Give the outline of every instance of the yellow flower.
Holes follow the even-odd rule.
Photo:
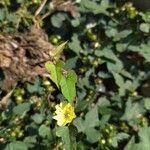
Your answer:
[[[72,121],[76,116],[74,112],[74,107],[72,107],[70,103],[62,102],[54,107],[56,108],[55,114],[56,112],[56,116],[52,117],[56,120],[57,120],[58,127],[59,126],[64,126],[68,123],[71,123]]]

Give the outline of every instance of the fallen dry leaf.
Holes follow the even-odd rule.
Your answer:
[[[40,29],[33,26],[30,32],[25,33],[7,34],[1,34],[0,37],[0,69],[2,73],[0,75],[1,79],[4,75],[4,78],[3,83],[1,88],[7,90],[12,89],[17,82],[20,81],[24,82],[25,81],[31,81],[34,77],[38,75],[42,75],[46,72],[44,67],[44,63],[49,60],[51,60],[51,58],[49,55],[49,51],[54,49],[54,47],[50,42],[49,44],[47,36],[44,31]]]

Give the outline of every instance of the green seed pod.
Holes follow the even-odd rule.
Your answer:
[[[80,68],[79,71],[81,74],[85,72],[86,72],[86,68]]]
[[[98,78],[96,78],[95,81],[96,84],[99,85],[103,83],[102,79]]]
[[[87,96],[86,101],[90,101],[90,97],[88,97]]]
[[[38,108],[41,107],[42,103],[43,102],[39,101],[36,103],[36,105]]]
[[[20,104],[24,101],[22,96],[20,95],[16,97],[16,103],[19,104]]]
[[[125,11],[126,9],[127,8],[123,6],[122,8],[121,6],[121,11]]]
[[[44,82],[43,80],[43,85],[47,86],[51,85],[51,82],[47,80],[45,80]]]
[[[23,137],[24,133],[22,129],[18,134],[18,138],[19,138]]]
[[[50,85],[46,87],[47,91],[51,93],[55,91],[54,87]]]
[[[101,46],[99,42],[95,42],[93,46],[94,48],[95,49]]]
[[[16,132],[13,131],[10,133],[11,137],[16,137]]]
[[[10,127],[8,130],[7,128],[7,132],[11,132],[11,131]]]
[[[111,130],[111,132],[115,129],[113,125],[109,125],[108,128],[110,132]]]
[[[105,128],[104,131],[104,133],[109,134],[110,132],[111,131],[107,128]]]
[[[114,13],[110,13],[110,16],[113,17],[114,15]]]
[[[97,41],[97,39],[98,39],[96,34],[91,34],[89,37],[90,40],[93,41]]]
[[[106,140],[102,138],[100,141],[101,144],[104,145],[106,144]]]
[[[61,40],[61,36],[60,35],[56,35],[56,38],[59,40]]]
[[[51,42],[54,44],[57,44],[58,43],[58,39],[57,38],[53,38]]]
[[[94,68],[95,67],[98,67],[99,63],[97,60],[94,60],[92,64]]]
[[[25,94],[25,90],[23,89],[21,89],[20,92],[23,96]]]
[[[131,93],[131,96],[135,97],[138,96],[138,92],[136,91],[135,91]]]
[[[108,145],[112,145],[112,138],[108,138],[107,141]]]
[[[116,14],[120,14],[118,13],[120,12],[118,8],[116,8],[115,11]]]
[[[89,91],[89,95],[91,95],[95,92],[92,90],[91,90]]]

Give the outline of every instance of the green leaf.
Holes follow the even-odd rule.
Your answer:
[[[82,5],[89,11],[95,14],[104,13],[102,14],[108,15],[107,9],[109,5],[110,7],[109,0],[102,0],[100,4],[96,3],[96,2],[89,0],[82,0],[81,2],[81,6]]]
[[[44,115],[43,114],[39,114],[37,113],[31,116],[32,120],[34,120],[34,122],[38,124],[42,123],[42,122],[44,119]]]
[[[72,36],[72,40],[73,41],[69,42],[69,48],[73,51],[78,55],[79,55],[79,54],[82,50],[81,45],[80,47],[80,42],[78,38],[78,36],[79,35],[75,34]]]
[[[79,18],[75,18],[77,19],[73,19],[71,22],[72,26],[75,27],[79,26],[80,25],[80,21]]]
[[[146,109],[150,111],[150,98],[144,98],[144,105]]]
[[[33,147],[36,142],[37,142],[36,137],[37,136],[26,136],[23,141],[25,142],[23,143],[26,143],[32,147],[32,145]]]
[[[69,129],[68,127],[60,127],[56,129],[56,135],[59,137],[61,137],[64,143],[66,150],[73,150],[72,147],[71,139]]]
[[[62,61],[55,62],[57,63],[55,65],[53,62],[49,61],[45,64],[45,68],[46,68],[49,73],[50,71],[50,77],[53,82],[57,85],[58,88],[59,86],[59,85],[62,75],[62,70],[64,66],[64,62]]]
[[[102,128],[106,126],[107,125],[109,120],[110,120],[111,117],[110,112],[109,114],[103,115],[100,121],[100,127],[102,127]]]
[[[132,121],[136,120],[139,114],[142,114],[144,111],[143,107],[141,107],[143,106],[138,103],[132,103],[131,99],[129,99],[126,103],[125,111],[122,117],[121,116],[121,120],[125,120],[130,122],[128,123],[132,123]]]
[[[94,128],[100,124],[98,116],[98,110],[96,105],[94,108],[93,108],[86,114],[85,119],[84,121],[81,117],[76,118],[73,123],[77,128],[78,130],[78,132],[82,132],[87,136],[87,140],[92,143],[94,143],[98,141],[100,136],[100,135],[99,131],[98,131]]]
[[[145,13],[141,12],[138,14],[141,15],[143,20],[146,22],[150,22],[150,11],[146,11],[148,12],[143,12]]]
[[[140,138],[140,140],[143,144],[145,148],[144,149],[144,150],[148,150],[149,148],[150,134],[150,127],[146,126],[140,129],[138,134]]]
[[[73,123],[77,128],[79,132],[81,132],[86,133],[84,132],[90,128],[92,128],[98,126],[100,123],[98,115],[98,109],[96,105],[94,108],[93,108],[86,114],[85,119],[84,121],[83,119],[79,117],[75,119]]]
[[[73,122],[73,124],[77,127],[78,131],[79,132],[83,132],[84,133],[86,126],[85,127],[85,122],[81,117],[77,117]]]
[[[28,147],[33,148],[35,145],[37,141],[36,136],[26,136],[23,141],[27,146],[28,144]]]
[[[150,24],[148,23],[144,23],[140,24],[140,29],[142,32],[149,33],[150,29]]]
[[[60,84],[61,90],[66,99],[67,99],[71,104],[74,99],[76,95],[76,90],[75,85],[77,81],[77,77],[76,73],[72,70],[68,72],[66,76],[64,74],[62,77],[60,81]]]
[[[41,125],[38,131],[40,136],[43,138],[49,138],[47,139],[52,140],[53,136],[52,138],[52,132],[49,126],[47,126],[43,124],[44,125]]]
[[[9,22],[17,23],[18,21],[18,16],[13,14],[9,14],[8,13],[7,18]]]
[[[118,52],[122,52],[126,51],[128,44],[126,43],[117,43],[116,46],[116,48]]]
[[[150,53],[149,49],[150,45],[150,39],[148,42],[143,44],[143,42],[140,46],[138,45],[130,45],[128,48],[130,51],[137,52],[146,59],[146,61],[150,62]]]
[[[120,87],[122,87],[124,84],[124,80],[122,76],[117,73],[112,72],[114,73],[113,74],[116,84]]]
[[[124,30],[116,34],[113,40],[114,41],[119,41],[121,39],[125,38],[132,33],[132,30]]]
[[[116,28],[108,27],[105,31],[105,33],[109,38],[114,37],[116,36],[118,32]]]
[[[113,76],[115,80],[115,82],[119,87],[119,95],[121,96],[125,95],[125,90],[126,90],[125,86],[125,82],[123,77],[119,74],[114,72],[112,72]],[[129,85],[128,88],[129,90]]]
[[[24,103],[20,104],[13,108],[13,113],[16,115],[22,116],[23,115],[30,110],[30,108],[31,104],[26,102],[27,103]]]
[[[62,26],[63,22],[64,21],[65,21],[67,17],[66,14],[60,13],[56,13],[58,14],[54,14],[51,18],[51,21],[53,26],[59,28]]]
[[[94,128],[89,128],[85,131],[87,138],[87,139],[90,143],[94,143],[98,141],[100,137],[100,132]]]
[[[7,145],[4,149],[5,150],[28,150],[28,148],[27,144],[20,141],[16,141],[12,142],[8,144]]]
[[[5,19],[7,12],[6,10],[1,8],[0,15],[0,21],[3,21]]]
[[[79,100],[76,107],[75,108],[75,112],[79,112],[83,111],[88,107],[89,103],[87,101]],[[79,98],[79,97],[78,96],[78,98]]]
[[[118,143],[123,140],[129,138],[129,135],[125,133],[122,132],[118,133],[114,138],[113,136],[112,143],[113,148],[114,147],[118,147]]]
[[[98,113],[98,109],[96,105],[94,108],[93,108],[86,114],[85,119],[85,124],[86,128],[94,127],[99,125],[99,120]],[[92,119],[92,123],[91,121]]]
[[[109,113],[110,115],[110,107],[111,105],[108,99],[105,98],[107,97],[102,97],[98,99],[98,103],[97,104],[100,109],[99,110],[100,114],[103,115],[102,120],[104,116],[105,118],[105,114],[107,116]],[[101,122],[99,123],[103,124],[101,119]],[[106,118],[107,118],[108,117],[106,117]]]
[[[125,147],[124,150],[133,150],[133,146],[135,141],[135,138],[133,136],[131,139]]]
[[[108,69],[111,73],[117,73],[121,72],[121,71],[123,68],[123,64],[121,60],[117,58],[115,54],[110,50],[106,49],[104,49],[103,54],[103,56],[111,60],[109,61],[107,61],[107,65]]]
[[[34,83],[34,84],[27,83],[27,87],[26,87],[29,93],[34,94],[32,93],[37,93],[42,94],[43,92],[43,88],[41,86],[41,81],[39,77],[36,77]]]
[[[78,59],[77,57],[72,57],[74,58],[71,58],[67,60],[66,60],[64,68],[66,69],[64,70],[72,69],[76,67],[76,63]]]
[[[135,139],[133,136],[132,138],[127,145],[126,144],[125,150],[149,150],[149,146],[150,136],[150,127],[144,126],[146,127],[140,128],[140,129],[138,134],[140,138],[140,142],[139,143],[135,143]]]

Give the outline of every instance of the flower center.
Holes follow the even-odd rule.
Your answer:
[[[69,116],[70,116],[68,112],[65,112],[64,114],[65,118],[69,118]]]

